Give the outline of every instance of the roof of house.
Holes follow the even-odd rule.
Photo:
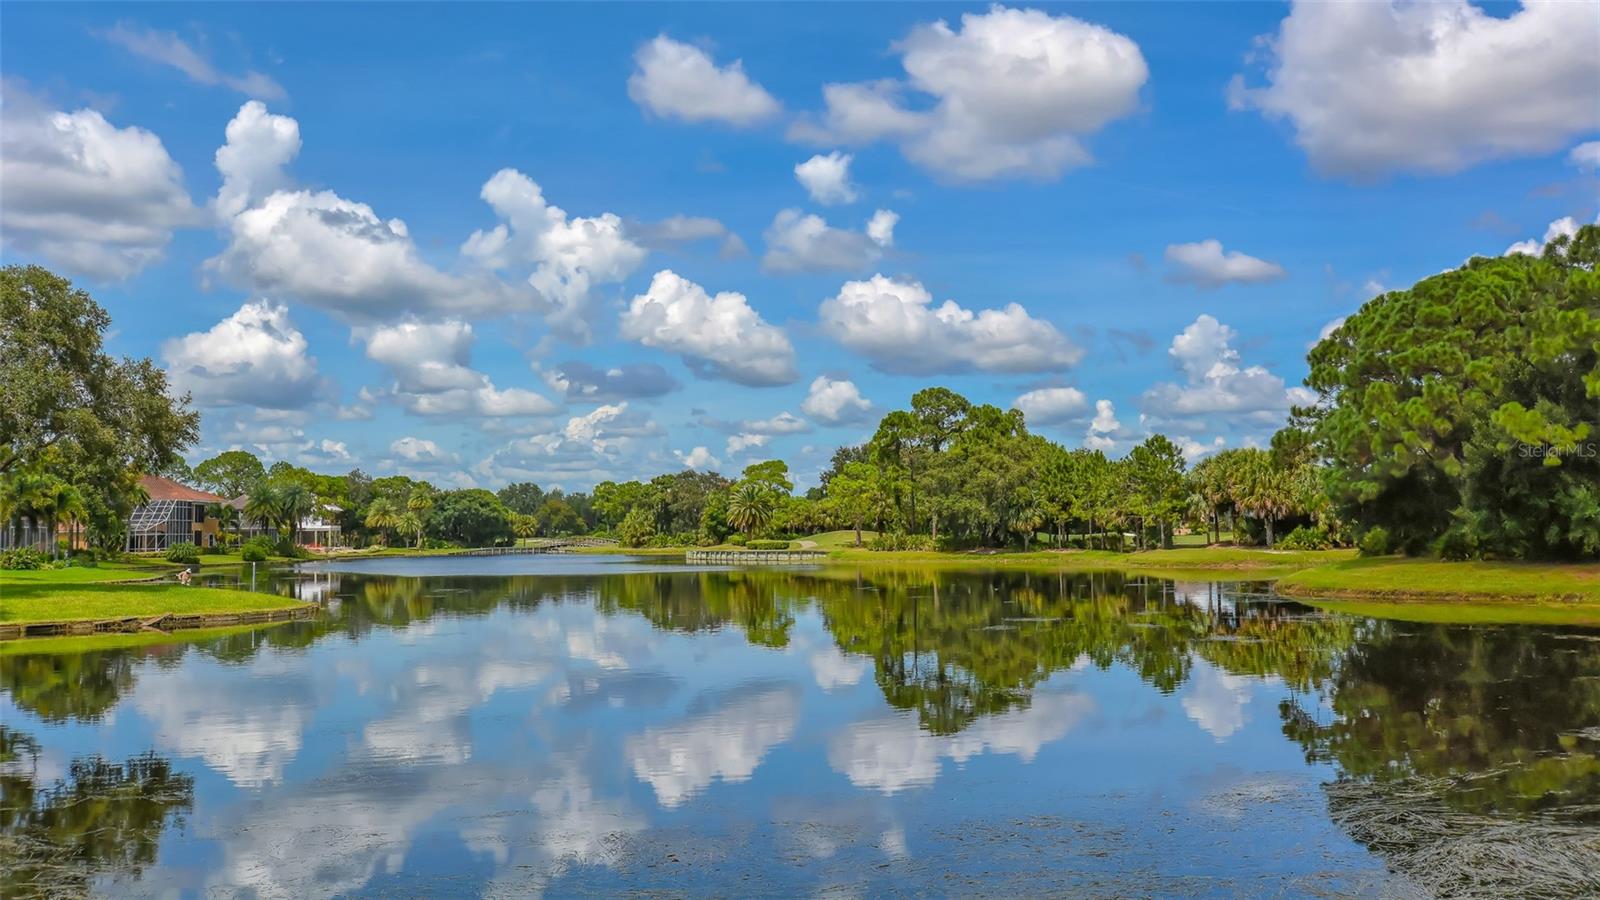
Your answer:
[[[149,475],[145,475],[140,477],[140,483],[151,500],[168,500],[213,503],[225,502],[222,497],[192,488],[164,477]]]

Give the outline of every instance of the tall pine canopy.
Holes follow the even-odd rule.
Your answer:
[[[1490,259],[1474,258],[1461,267],[1372,300],[1311,350],[1308,383],[1319,395],[1318,405],[1296,411],[1313,433],[1321,456],[1330,464],[1329,490],[1347,518],[1364,528],[1383,527],[1407,553],[1434,549],[1448,556],[1600,557],[1600,272],[1600,227],[1592,225],[1548,245],[1540,258],[1521,254]]]

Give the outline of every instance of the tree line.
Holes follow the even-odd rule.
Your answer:
[[[849,528],[884,549],[1053,545],[1132,549],[1166,546],[1183,530],[1222,540],[1224,520],[1234,542],[1307,547],[1357,543],[1366,551],[1466,557],[1595,559],[1600,550],[1600,226],[1587,226],[1531,255],[1480,258],[1370,301],[1310,350],[1308,384],[1318,400],[1294,411],[1267,447],[1224,450],[1191,464],[1168,436],[1152,434],[1115,460],[1099,450],[1065,447],[1029,430],[1021,411],[973,402],[944,387],[928,387],[882,419],[868,441],[837,449],[817,486],[799,494],[783,460],[756,462],[734,477],[684,470],[645,480],[603,481],[586,494],[519,482],[499,490],[449,490],[403,476],[327,475],[280,461],[268,467],[246,450],[228,451],[189,468],[180,456],[198,436],[198,415],[150,360],[115,359],[101,350],[109,317],[86,293],[40,267],[7,266],[0,277],[0,377],[8,387],[0,403],[0,521],[71,522],[101,548],[119,548],[127,513],[141,501],[137,473],[156,472],[230,496],[248,495],[244,515],[286,534],[309,511],[324,511],[356,542],[488,544],[535,536],[606,533],[631,546],[738,543]]]

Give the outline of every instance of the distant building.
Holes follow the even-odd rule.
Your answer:
[[[189,487],[164,477],[147,475],[140,478],[140,484],[149,497],[148,501],[135,508],[129,517],[127,524],[126,550],[130,552],[160,551],[179,543],[191,543],[197,546],[216,546],[221,531],[216,518],[208,513],[207,506],[228,502],[224,498]]]
[[[342,530],[336,519],[337,514],[342,511],[340,507],[329,504],[322,507],[316,512],[301,519],[295,532],[294,542],[299,545],[318,548],[342,546]],[[245,515],[244,511],[248,501],[248,495],[241,495],[225,503],[239,511],[239,533],[241,541],[265,534],[275,540],[280,536],[271,529]]]

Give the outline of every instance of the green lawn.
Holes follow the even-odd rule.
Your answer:
[[[21,584],[9,583],[0,584],[0,622],[10,623],[108,619],[135,616],[218,614],[283,609],[301,605],[298,601],[276,595],[229,589],[184,586],[174,582],[132,585],[104,584]]]
[[[35,584],[58,585],[98,583],[149,579],[172,574],[177,571],[177,567],[169,564],[139,561],[134,563],[116,562],[104,562],[93,565],[41,570],[0,570],[0,597],[11,585],[31,585]]]
[[[1475,561],[1459,562],[1393,557],[1351,559],[1299,571],[1277,581],[1278,591],[1292,597],[1373,600],[1465,600],[1506,599],[1564,604],[1600,603],[1600,565],[1565,565],[1561,564]]]

